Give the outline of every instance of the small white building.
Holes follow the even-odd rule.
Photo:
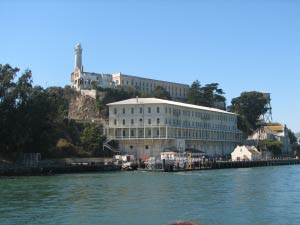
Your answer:
[[[261,153],[257,150],[255,146],[248,146],[245,145],[241,146],[237,146],[231,154],[232,161],[250,161],[261,160]]]

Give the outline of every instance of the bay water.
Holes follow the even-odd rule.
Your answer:
[[[86,224],[91,225],[97,224],[110,225],[164,225],[177,220],[191,220],[206,225],[269,225],[300,224],[300,165],[287,166],[233,169],[182,172],[172,173],[138,172],[118,172],[58,175],[52,176],[38,176],[0,177],[0,225],[20,224],[47,225],[53,224],[68,225]]]

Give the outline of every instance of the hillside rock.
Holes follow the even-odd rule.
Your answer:
[[[100,120],[102,119],[98,108],[97,105],[96,99],[93,98],[87,95],[81,95],[79,92],[77,95],[70,100],[68,117],[69,119],[78,120],[83,120],[87,121],[94,120]]]

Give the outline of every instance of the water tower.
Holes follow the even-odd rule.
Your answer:
[[[263,122],[266,124],[272,123],[272,113],[271,100],[271,96],[270,98],[271,93],[260,92],[262,93],[264,98],[266,99],[266,103],[265,107],[266,111],[262,116]]]

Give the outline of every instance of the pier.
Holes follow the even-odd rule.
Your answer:
[[[47,160],[41,161],[35,164],[31,162],[22,163],[4,164],[0,164],[0,176],[18,176],[47,175],[51,175],[67,173],[83,173],[98,172],[121,171],[121,165],[116,165],[111,162],[106,162],[106,160],[94,158],[77,158],[75,159],[69,159]]]
[[[139,170],[155,172],[178,172],[182,171],[203,170],[221,169],[240,168],[260,167],[269,166],[294,165],[300,164],[300,160],[293,158],[287,158],[283,159],[272,159],[253,161],[218,161],[214,160],[198,161],[192,162],[194,161],[188,161],[180,163],[173,160],[163,160],[160,162],[154,162],[146,163],[144,168],[139,168]]]

